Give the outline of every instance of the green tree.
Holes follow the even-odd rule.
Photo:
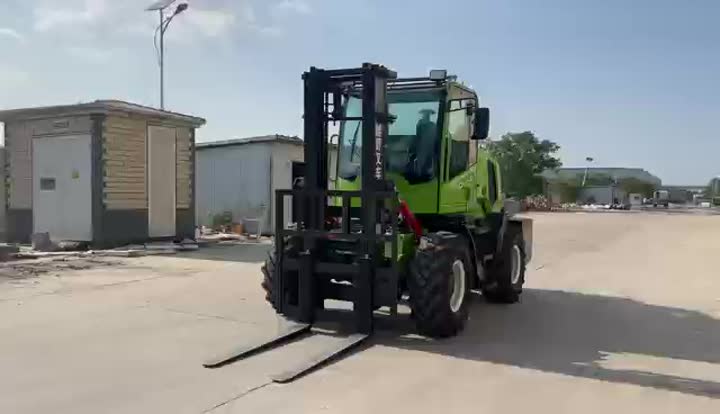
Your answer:
[[[541,140],[531,131],[516,133],[508,133],[502,136],[499,141],[490,142],[488,149],[496,158],[500,164],[503,176],[503,183],[507,194],[511,196],[523,197],[543,193],[543,181],[539,174],[548,169],[557,169],[563,164],[555,155],[560,148],[558,144],[548,140]]]

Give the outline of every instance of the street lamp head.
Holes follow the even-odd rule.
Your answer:
[[[177,0],[160,0],[155,2],[148,7],[147,6],[146,11],[152,11],[163,10],[168,7]]]
[[[174,13],[174,15],[180,14],[181,13],[188,9],[188,3],[182,3],[178,5]]]

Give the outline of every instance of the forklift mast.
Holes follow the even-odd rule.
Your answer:
[[[305,97],[304,108],[305,170],[305,187],[312,191],[324,191],[328,189],[328,126],[330,122],[339,122],[359,119],[345,117],[343,113],[343,97],[351,89],[362,90],[362,126],[362,192],[383,191],[388,189],[388,184],[385,180],[383,150],[388,132],[388,125],[392,117],[388,114],[387,91],[388,80],[396,79],[396,73],[382,66],[366,63],[359,69],[324,70],[313,67],[303,74]]]
[[[276,191],[276,228],[277,286],[273,293],[278,312],[297,322],[312,324],[318,304],[327,299],[339,299],[353,302],[356,330],[367,335],[372,332],[372,313],[375,306],[389,306],[394,309],[397,304],[397,246],[394,241],[398,231],[398,199],[393,184],[385,179],[384,147],[392,116],[388,113],[387,82],[396,78],[396,73],[382,66],[367,63],[356,69],[324,70],[313,67],[303,75],[305,99],[304,103],[305,175],[303,188]],[[328,190],[329,122],[362,121],[361,186],[359,191]],[[351,263],[339,263],[322,259],[323,243],[337,242],[353,243],[356,259]],[[344,104],[351,91],[362,94],[362,117],[347,117],[344,110]],[[292,211],[296,219],[294,228],[286,228],[284,206],[286,197],[292,197],[293,203],[299,211]],[[386,264],[379,244],[391,240],[393,260]],[[296,257],[286,254],[286,244],[290,240],[301,245],[300,252]],[[330,217],[341,223],[340,229],[326,229],[326,223]],[[342,199],[341,209],[329,208],[328,198]],[[362,208],[351,213],[351,199],[362,199]],[[389,223],[380,223],[381,209],[390,206],[388,211]],[[353,219],[359,219],[361,232],[352,226]],[[339,279],[351,282],[343,284],[335,283]]]

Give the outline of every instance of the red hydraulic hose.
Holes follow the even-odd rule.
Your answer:
[[[405,222],[407,223],[414,233],[418,240],[422,235],[422,227],[419,222],[415,216],[409,208],[407,204],[404,200],[400,200],[400,204],[399,208],[400,214]]]

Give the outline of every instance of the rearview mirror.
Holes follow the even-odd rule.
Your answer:
[[[472,139],[477,140],[483,140],[488,138],[489,132],[489,121],[490,115],[489,108],[484,107],[480,108],[477,108],[475,112],[474,131]]]

